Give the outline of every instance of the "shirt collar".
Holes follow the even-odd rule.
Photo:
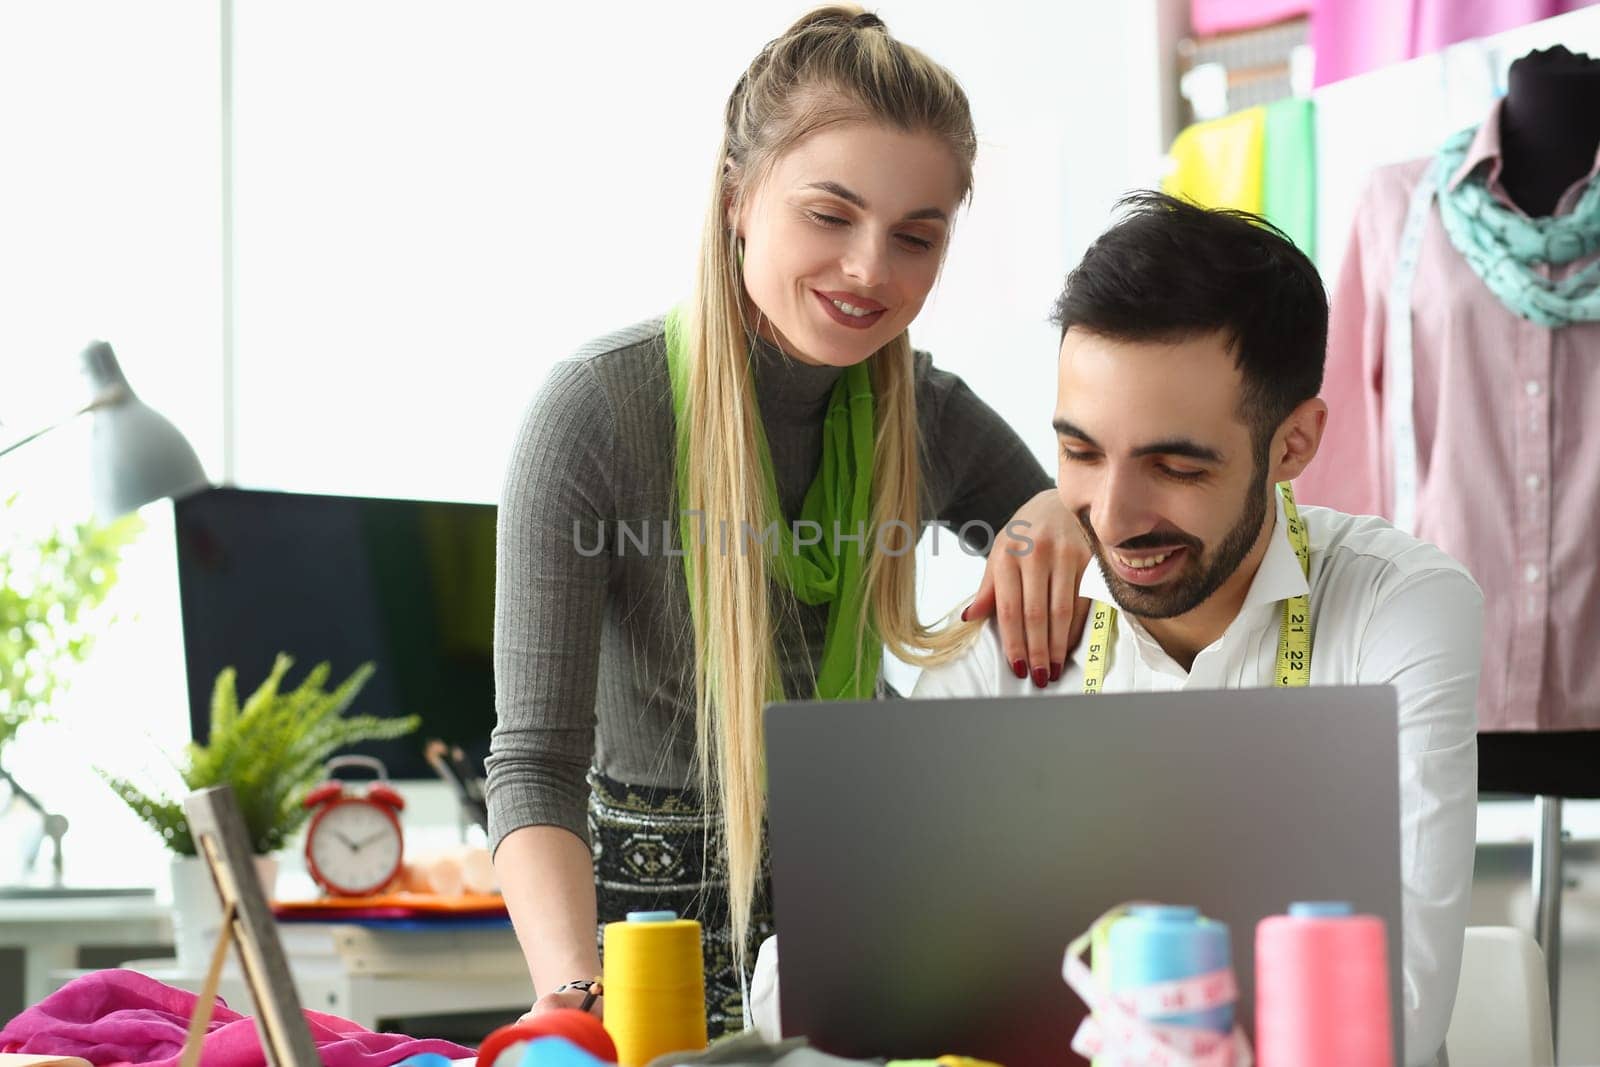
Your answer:
[[[1488,115],[1479,126],[1471,142],[1461,165],[1449,176],[1446,187],[1451,192],[1480,166],[1487,162],[1490,166],[1485,183],[1492,189],[1498,185],[1502,163],[1500,129],[1501,114],[1504,104],[1503,99],[1496,102]]]
[[[1501,121],[1504,104],[1504,97],[1495,102],[1488,115],[1479,126],[1460,165],[1448,178],[1445,189],[1451,192],[1479,167],[1487,163],[1486,187],[1498,198],[1509,204],[1509,198],[1500,186],[1500,176],[1503,164],[1501,137]],[[1600,150],[1596,150],[1596,158],[1588,174],[1581,182],[1593,181],[1600,172]]]
[[[1288,535],[1288,526],[1281,493],[1274,492],[1275,520],[1268,546],[1241,606],[1239,615],[1244,616],[1261,605],[1275,605],[1296,596],[1309,594],[1309,585]],[[1102,569],[1097,565],[1085,568],[1077,595],[1106,603],[1114,603]]]

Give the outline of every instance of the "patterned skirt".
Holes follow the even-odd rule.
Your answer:
[[[601,940],[605,922],[624,920],[628,912],[666,910],[701,923],[709,1038],[743,1029],[744,1009],[741,982],[732,950],[728,888],[722,856],[706,857],[706,845],[720,828],[705,812],[699,791],[625,785],[591,770],[588,821],[593,849]],[[753,966],[759,943],[773,932],[770,881],[764,867],[753,906],[746,967]]]

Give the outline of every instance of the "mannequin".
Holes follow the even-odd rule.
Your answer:
[[[1600,147],[1600,60],[1559,46],[1532,52],[1512,63],[1509,73],[1509,91],[1501,111],[1502,184],[1514,203],[1532,218],[1551,215],[1565,191],[1590,173]],[[1581,798],[1600,798],[1600,730],[1531,732],[1481,732],[1479,785],[1482,791]]]
[[[1478,127],[1453,134],[1430,155],[1380,167],[1362,194],[1330,308],[1329,351],[1322,392],[1330,410],[1318,460],[1302,477],[1301,500],[1353,513],[1390,515],[1416,527],[1478,575],[1486,597],[1478,743],[1479,791],[1536,797],[1532,878],[1536,938],[1543,947],[1552,1006],[1559,1005],[1563,798],[1600,798],[1600,657],[1595,656],[1591,631],[1600,631],[1600,606],[1591,595],[1599,576],[1589,536],[1597,506],[1591,459],[1595,442],[1593,410],[1600,401],[1600,291],[1584,261],[1594,259],[1600,219],[1600,181],[1589,181],[1600,145],[1600,61],[1557,47],[1524,55],[1509,68],[1508,93]],[[1469,182],[1450,180],[1493,150],[1493,164],[1471,169]]]
[[[1559,46],[1529,53],[1511,64],[1508,79],[1509,90],[1501,114],[1502,167],[1500,179],[1513,202],[1532,218],[1552,215],[1563,192],[1591,171],[1600,142],[1600,60]]]

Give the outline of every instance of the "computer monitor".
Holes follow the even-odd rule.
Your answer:
[[[493,505],[213,488],[175,502],[175,533],[191,730],[196,741],[206,741],[213,684],[222,668],[236,667],[241,700],[266,677],[280,651],[296,660],[286,683],[297,684],[316,663],[331,663],[330,688],[368,660],[377,668],[346,713],[394,717],[417,713],[423,724],[413,735],[351,748],[382,759],[392,777],[411,779],[433,777],[423,755],[424,740],[435,737],[463,748],[471,765],[480,770],[495,719],[492,657],[496,510]]]

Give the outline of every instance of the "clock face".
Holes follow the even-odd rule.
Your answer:
[[[402,852],[401,833],[388,808],[371,801],[350,798],[337,801],[321,812],[308,831],[307,854],[314,877],[331,891],[349,894],[373,893],[383,888],[398,871]]]

